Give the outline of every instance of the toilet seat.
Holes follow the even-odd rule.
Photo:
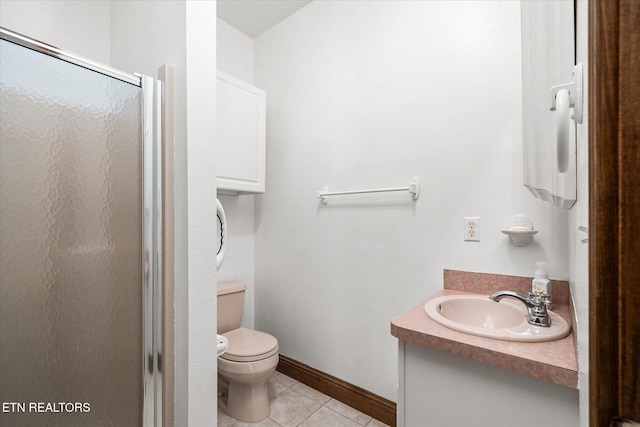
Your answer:
[[[226,352],[219,357],[223,359],[236,362],[251,362],[266,359],[278,353],[278,343],[276,338],[266,333],[241,327],[223,334],[227,339],[229,344]]]

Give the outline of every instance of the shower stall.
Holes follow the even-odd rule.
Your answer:
[[[162,426],[162,207],[161,128],[162,84],[148,76],[132,75],[91,61],[5,29],[0,29],[0,376],[0,426]]]

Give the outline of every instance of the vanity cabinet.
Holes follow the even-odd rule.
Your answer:
[[[435,426],[460,427],[475,426],[510,427],[514,426],[531,427],[545,426],[554,427],[579,427],[579,398],[577,389],[561,385],[460,356],[400,340],[399,345],[398,427]]]
[[[263,193],[265,189],[266,92],[238,79],[218,71],[217,76],[217,104],[216,113],[217,129],[216,146],[217,188],[223,194]]]

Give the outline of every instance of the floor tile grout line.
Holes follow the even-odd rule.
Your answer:
[[[272,421],[279,427],[283,427],[282,425],[270,417],[267,418]]]
[[[293,383],[283,389],[278,393],[272,396],[269,400],[270,403],[278,397],[289,391],[300,395],[321,405],[315,410],[296,425],[298,427],[322,408],[324,407],[337,415],[362,427],[365,427],[372,423],[375,418],[373,417],[365,424],[361,424],[357,421],[327,406],[332,400],[340,401],[331,397],[324,403],[293,389],[297,384],[304,384],[285,375],[280,374],[294,381]],[[284,426],[269,416],[267,418],[279,427],[284,427]],[[234,420],[230,427],[232,427],[237,424],[239,420],[230,417]],[[355,409],[348,405],[344,405],[350,408]]]
[[[359,411],[362,414],[370,417],[372,418],[365,423],[367,424],[362,424],[359,422],[331,408],[327,407],[327,409],[331,410],[342,416],[347,419],[362,427],[366,427],[374,418],[370,416]],[[357,411],[356,409],[334,398],[330,398],[329,401],[327,401],[325,405],[327,405],[333,400],[349,408],[353,409]]]
[[[296,427],[300,426],[303,423],[314,414],[320,409],[323,407],[321,405],[319,408],[314,411],[301,421],[300,423],[296,424]]]
[[[326,403],[311,414],[307,419],[317,412],[321,409],[324,408],[345,419],[346,420],[358,425],[362,427],[366,427],[366,425],[363,425],[354,420],[353,420],[346,416],[328,407],[326,407]],[[302,424],[305,421],[303,420],[298,426]],[[328,400],[327,403],[329,402]]]

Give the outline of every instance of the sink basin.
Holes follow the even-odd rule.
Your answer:
[[[537,342],[557,340],[563,338],[569,334],[570,326],[562,317],[550,311],[551,321],[551,327],[544,327],[532,325],[527,322],[527,310],[524,304],[516,300],[503,299],[499,302],[492,301],[488,296],[476,295],[450,295],[433,298],[425,304],[424,310],[428,317],[440,324],[454,330],[473,335],[500,340],[526,342]]]

